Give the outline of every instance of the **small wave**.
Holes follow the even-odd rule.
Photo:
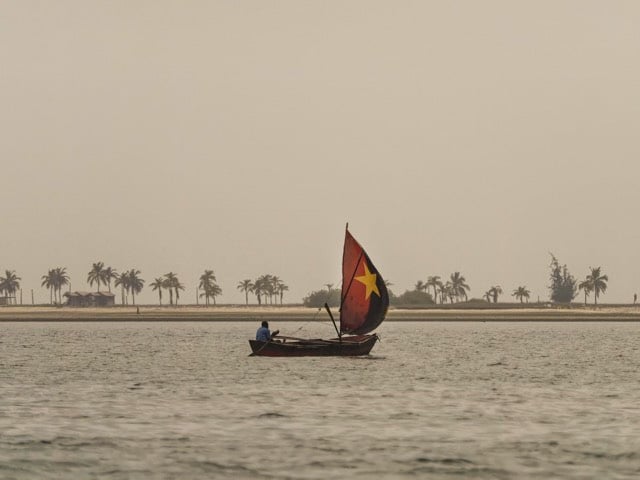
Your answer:
[[[414,418],[419,416],[419,414],[414,412],[401,412],[399,413],[391,414],[389,418],[395,420],[407,419]]]
[[[257,418],[286,418],[289,416],[276,412],[267,412],[257,416]]]
[[[613,453],[597,452],[589,451],[579,452],[582,456],[600,459],[617,460],[632,460],[640,457],[640,453],[633,451],[631,452]]]
[[[447,465],[471,464],[473,464],[473,462],[469,460],[462,458],[446,458],[434,459],[426,457],[419,457],[415,460],[420,463],[437,463]]]

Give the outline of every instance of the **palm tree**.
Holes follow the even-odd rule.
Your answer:
[[[578,284],[578,290],[580,290],[584,291],[584,301],[585,307],[587,304],[587,298],[591,292],[591,282],[588,281],[590,280],[584,280]]]
[[[111,284],[112,280],[114,280],[118,278],[118,274],[116,270],[111,267],[107,267],[102,270],[101,275],[101,280],[103,284],[108,286],[108,290],[111,294]]]
[[[419,280],[415,283],[414,290],[419,292],[422,291],[426,291],[427,287],[428,288],[427,284],[422,281],[423,280]]]
[[[453,294],[457,301],[463,296],[466,301],[467,297],[467,292],[471,288],[467,285],[465,277],[460,274],[460,272],[454,272],[450,277],[451,287]]]
[[[590,289],[594,294],[594,305],[597,305],[597,300],[600,293],[606,293],[608,279],[608,275],[601,275],[601,267],[590,267],[591,273],[587,275],[586,280],[590,285]]]
[[[175,273],[170,272],[164,275],[164,280],[163,284],[164,288],[168,290],[170,295],[170,305],[173,305],[173,290],[176,283],[180,283]]]
[[[273,295],[271,280],[271,275],[267,274],[259,276],[254,282],[254,292],[257,297],[259,306],[262,304],[262,297],[269,297]],[[332,285],[332,284],[328,284],[324,286]]]
[[[245,302],[247,306],[248,304],[248,295],[251,291],[252,294],[254,290],[254,285],[252,281],[248,279],[247,279],[240,281],[237,286],[237,289],[245,293]]]
[[[205,301],[207,306],[209,305],[209,299],[211,295],[208,294],[212,292],[212,287],[216,281],[216,277],[213,270],[205,270],[203,274],[199,278],[200,282],[199,283],[198,288],[203,290],[204,292]]]
[[[443,294],[444,294],[447,299],[448,297],[449,303],[453,304],[455,299],[456,299],[457,295],[456,291],[455,291],[452,283],[448,281],[444,286]]]
[[[440,304],[444,304],[447,297],[447,290],[448,288],[446,284],[442,282],[439,282],[438,287],[438,291],[440,298]]]
[[[584,292],[585,300],[584,298],[585,305],[586,307],[587,303],[587,298],[589,294],[590,294],[592,290],[592,286],[590,281],[587,279],[578,284],[578,288],[579,290],[583,290]]]
[[[121,289],[121,299],[122,305],[128,304],[128,295],[126,297],[124,293],[128,294],[130,288],[130,281],[129,276],[126,271],[118,275],[114,282],[114,286],[117,287],[119,286]]]
[[[54,274],[54,270],[50,269],[47,274],[41,277],[42,282],[41,285],[46,288],[50,291],[50,303],[53,304],[53,294],[55,287]]]
[[[272,276],[270,276],[270,289],[272,297],[271,301],[272,305],[274,302],[277,303],[277,298],[279,293],[278,291],[279,285],[283,281],[276,275]]]
[[[180,290],[184,291],[185,289],[184,285],[180,282],[176,274],[172,272],[168,272],[170,273],[165,274],[165,278],[164,287],[169,290],[170,296],[170,304],[173,305],[173,295],[175,292],[175,304],[178,304]]]
[[[437,304],[437,288],[438,290],[440,283],[441,285],[440,276],[428,276],[426,283],[427,287],[431,287],[433,288],[434,296],[434,300]]]
[[[280,305],[284,304],[283,303],[283,296],[285,291],[289,291],[289,287],[281,281],[279,281],[277,286],[276,288],[276,292],[279,296],[280,300]]]
[[[519,286],[518,288],[514,290],[512,294],[516,299],[520,299],[520,303],[523,303],[523,298],[527,298],[527,304],[530,297],[530,290],[527,289],[526,286]]]
[[[152,287],[152,291],[156,291],[157,289],[159,296],[159,304],[162,305],[162,290],[164,287],[165,278],[159,277],[155,278],[153,282],[148,285]]]
[[[491,303],[492,299],[492,295],[491,291],[486,291],[483,296],[484,299],[489,303]]]
[[[222,295],[222,290],[219,285],[213,282],[204,287],[204,292],[200,296],[200,298],[204,296],[208,306],[208,300],[210,297],[214,299],[213,300],[214,305],[216,305],[216,296]]]
[[[498,296],[503,293],[503,292],[502,288],[498,285],[499,286],[493,286],[489,289],[488,293],[490,294],[493,299],[493,303],[497,303],[498,299]]]
[[[273,297],[274,293],[273,282],[273,276],[270,274],[263,275],[263,290],[265,297],[267,297],[269,301],[268,304],[273,304]]]
[[[62,298],[61,291],[63,287],[70,284],[70,278],[66,271],[66,267],[58,267],[53,270],[53,278],[55,289],[57,290],[59,303],[62,304]]]
[[[8,297],[13,297],[14,305],[16,302],[15,294],[20,287],[20,282],[21,278],[16,275],[15,271],[7,270],[6,269],[4,277],[0,277],[0,292],[4,291]]]
[[[132,304],[135,305],[135,295],[141,292],[145,281],[138,276],[142,273],[136,269],[132,269],[125,273],[128,278],[128,287],[131,292],[132,296]]]
[[[104,262],[97,262],[92,264],[92,269],[88,272],[87,281],[91,287],[95,282],[97,285],[97,291],[100,292],[100,285],[103,281],[104,277]]]
[[[180,296],[179,292],[185,290],[184,286],[180,281],[176,279],[176,283],[174,284],[175,298],[175,303],[177,307],[178,303]]]

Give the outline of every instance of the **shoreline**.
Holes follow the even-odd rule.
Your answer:
[[[294,306],[217,306],[213,307],[193,306],[166,307],[141,305],[137,314],[137,307],[80,308],[40,306],[0,306],[0,323],[15,322],[258,322],[264,320],[279,322],[313,321],[324,322],[329,319],[323,309]],[[565,307],[474,309],[465,308],[457,309],[452,308],[406,309],[390,308],[385,322],[403,321],[416,322],[579,322],[640,322],[640,306],[604,306],[595,308],[575,307]]]

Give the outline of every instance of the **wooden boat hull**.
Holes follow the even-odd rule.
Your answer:
[[[290,341],[280,343],[272,341],[268,342],[253,340],[249,340],[253,355],[261,356],[282,357],[323,356],[357,356],[368,355],[378,339],[377,334],[353,336],[327,340],[317,339]]]

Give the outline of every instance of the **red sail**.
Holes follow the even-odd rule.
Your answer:
[[[342,333],[357,334],[365,334],[374,330],[384,320],[389,304],[388,292],[383,279],[364,250],[347,230],[345,236],[343,257],[342,288],[342,297],[340,313],[340,329]]]

